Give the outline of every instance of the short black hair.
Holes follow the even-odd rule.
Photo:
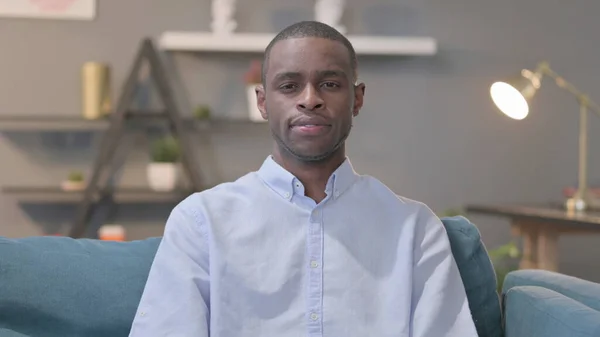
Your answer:
[[[280,41],[295,38],[313,37],[326,39],[341,42],[347,49],[349,54],[354,81],[357,79],[358,60],[354,48],[349,40],[335,28],[321,22],[315,21],[300,21],[285,28],[274,37],[265,49],[262,67],[261,76],[264,85],[266,78],[266,72],[271,50],[276,43]]]

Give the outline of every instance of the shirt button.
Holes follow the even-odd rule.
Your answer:
[[[318,319],[318,315],[314,313],[313,312],[310,316],[310,318],[314,321],[316,321]]]
[[[335,192],[335,197],[338,197],[340,194],[340,192],[338,191]]]
[[[290,193],[288,192],[286,192],[285,195],[286,198],[289,198],[290,197]]]
[[[315,210],[313,213],[313,217],[315,217],[315,218],[319,216],[319,211]]]
[[[141,312],[140,315],[141,316],[145,316],[145,312]]]
[[[310,266],[313,268],[317,268],[318,266],[318,262],[316,261],[311,261]]]

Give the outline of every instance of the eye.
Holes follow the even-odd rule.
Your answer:
[[[325,82],[321,85],[328,89],[334,89],[340,87],[336,82],[328,81],[326,82]]]
[[[290,92],[294,91],[297,87],[297,85],[293,83],[286,83],[279,86],[279,90],[280,90],[284,92]]]

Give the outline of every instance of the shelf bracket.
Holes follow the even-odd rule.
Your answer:
[[[151,39],[147,38],[142,41],[118,101],[116,110],[110,117],[110,124],[101,141],[99,153],[94,162],[91,177],[89,181],[77,210],[74,222],[68,235],[73,238],[80,238],[85,236],[88,229],[90,219],[94,210],[98,203],[94,201],[99,198],[103,199],[107,194],[111,194],[113,190],[109,183],[116,170],[118,158],[116,154],[125,131],[125,124],[133,117],[139,117],[140,113],[130,109],[133,101],[140,73],[145,61],[150,68],[149,76],[153,77],[160,98],[165,108],[165,113],[152,117],[166,118],[171,132],[178,141],[181,148],[181,160],[184,172],[191,183],[193,191],[202,191],[203,185],[199,163],[195,158],[189,133],[185,126],[181,113],[182,109],[176,98],[165,64]]]

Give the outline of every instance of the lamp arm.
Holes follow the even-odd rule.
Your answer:
[[[567,201],[567,209],[572,211],[575,210],[586,210],[589,199],[588,191],[587,170],[588,142],[588,129],[587,125],[588,121],[588,110],[591,110],[600,116],[600,107],[586,95],[551,69],[547,63],[541,63],[538,67],[538,72],[554,79],[558,87],[562,88],[574,95],[578,99],[580,108],[579,130],[579,136],[578,157],[579,161],[578,166],[578,186],[577,191],[574,197]]]
[[[567,81],[550,68],[547,64],[542,63],[538,69],[544,74],[554,79],[557,86],[569,92],[574,95],[578,99],[580,103],[596,113],[600,117],[600,106],[592,100],[585,94],[578,89],[571,83]]]

